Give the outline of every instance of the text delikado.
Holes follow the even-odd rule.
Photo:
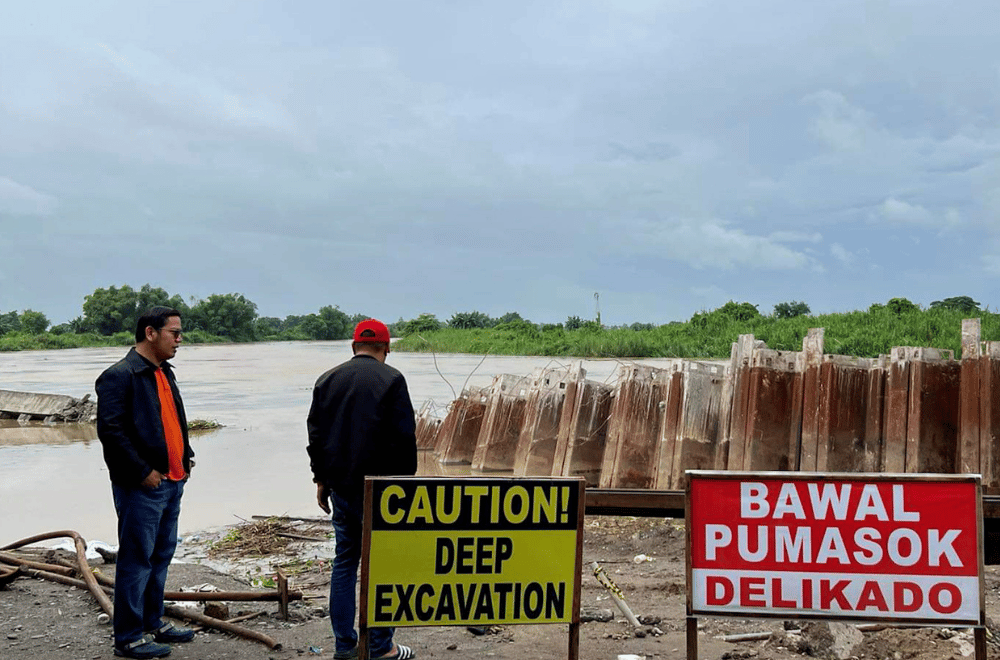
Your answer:
[[[932,614],[947,615],[956,613],[963,605],[962,589],[955,583],[943,580],[928,584],[919,581],[886,577],[858,578],[846,578],[823,576],[734,576],[705,574],[697,579],[704,580],[703,606],[711,607],[727,607],[798,610],[802,611],[815,610],[827,612],[890,613],[904,615],[922,610]]]

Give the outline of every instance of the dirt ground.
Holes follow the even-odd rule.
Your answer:
[[[271,520],[189,536],[182,542],[178,555],[185,562],[172,565],[167,588],[176,590],[209,584],[222,590],[241,591],[271,587],[270,576],[278,564],[290,575],[291,588],[304,592],[304,599],[291,603],[289,621],[279,618],[277,603],[228,602],[230,617],[259,611],[263,614],[239,624],[267,635],[282,645],[280,649],[208,629],[199,632],[192,643],[174,645],[171,658],[210,660],[230,658],[251,659],[332,658],[333,644],[327,612],[329,525]],[[582,611],[587,619],[580,627],[580,658],[584,660],[649,659],[680,660],[686,657],[684,533],[682,525],[674,520],[601,516],[585,519]],[[99,622],[100,609],[88,591],[22,575],[0,591],[0,657],[4,660],[100,660],[113,658],[110,624]],[[414,648],[419,658],[518,660],[567,657],[568,625],[540,625],[470,630],[464,627],[429,627],[397,629],[397,640]],[[733,660],[785,660],[829,656],[829,652],[795,631],[796,622],[708,618],[699,620],[699,658]],[[890,628],[863,633],[863,641],[851,651],[851,657],[876,660],[943,660],[973,657],[971,631],[939,628]],[[629,606],[644,625],[632,627],[588,568],[596,560],[623,592]],[[1000,609],[1000,574],[995,566],[986,566],[987,615],[996,618]],[[987,657],[1000,660],[1000,638],[990,625]],[[725,641],[722,637],[742,633],[767,633],[769,638],[739,642]],[[104,574],[113,575],[114,566],[96,558],[90,565]],[[44,560],[48,551],[28,549],[20,552]],[[295,536],[324,539],[320,541],[299,540]]]

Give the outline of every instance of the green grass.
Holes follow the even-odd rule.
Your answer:
[[[731,304],[715,311],[696,313],[690,321],[640,329],[622,328],[598,328],[595,323],[587,323],[579,329],[567,330],[561,325],[537,325],[519,319],[490,328],[456,329],[447,327],[405,335],[393,347],[396,351],[595,358],[662,357],[724,359],[729,357],[732,344],[742,334],[752,334],[775,350],[799,351],[809,328],[825,328],[825,353],[867,357],[888,354],[894,346],[916,346],[951,350],[960,358],[961,328],[964,318],[981,318],[983,340],[1000,340],[1000,314],[984,311],[966,313],[938,308],[895,311],[886,305],[873,305],[870,310],[789,318],[759,315],[740,319],[740,306]],[[0,336],[0,351],[8,351],[132,345],[133,339],[129,332],[106,337],[95,334],[11,333]],[[184,334],[185,343],[225,343],[227,339],[196,330]],[[284,333],[266,340],[309,339],[294,333]]]
[[[689,322],[636,330],[625,328],[566,330],[559,326],[542,329],[529,323],[504,324],[491,329],[444,329],[402,337],[393,347],[398,351],[508,355],[530,355],[593,358],[660,357],[722,359],[730,357],[732,343],[742,334],[752,334],[775,350],[801,351],[803,339],[810,328],[824,328],[825,353],[867,357],[889,354],[895,346],[917,346],[951,350],[960,358],[962,319],[981,318],[983,340],[1000,340],[1000,315],[989,312],[965,313],[938,309],[918,310],[897,314],[883,307],[871,310],[784,319],[764,316],[741,320],[714,313],[698,315]]]

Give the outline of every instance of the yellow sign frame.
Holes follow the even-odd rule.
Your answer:
[[[366,653],[368,627],[525,625],[562,623],[569,624],[569,657],[578,658],[583,528],[585,504],[585,480],[581,478],[520,478],[370,477],[366,479],[359,608],[359,652]]]

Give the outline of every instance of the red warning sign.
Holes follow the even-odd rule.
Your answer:
[[[748,616],[811,616],[860,620],[896,620],[979,624],[983,621],[981,550],[981,497],[978,477],[970,476],[832,475],[797,473],[774,473],[690,472],[688,507],[690,613],[733,614]]]

